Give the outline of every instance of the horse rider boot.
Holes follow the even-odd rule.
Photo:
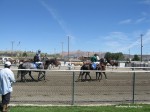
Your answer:
[[[5,104],[4,103],[2,112],[8,112],[8,106],[9,105]]]

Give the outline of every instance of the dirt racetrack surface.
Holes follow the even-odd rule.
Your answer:
[[[149,103],[150,101],[150,73],[146,71],[141,73],[136,71],[135,76],[135,83],[133,83],[134,76],[133,78],[133,72],[113,72],[116,71],[110,72],[106,72],[108,78],[107,81],[103,75],[102,79],[100,81],[95,79],[96,76],[94,71],[90,73],[92,80],[88,80],[82,81],[81,80],[77,81],[79,75],[79,71],[61,71],[57,70],[59,71],[47,71],[46,74],[46,80],[37,81],[38,73],[36,72],[32,72],[32,76],[34,77],[35,81],[31,80],[31,79],[27,74],[26,77],[26,82],[20,82],[20,78],[18,79],[16,78],[17,82],[13,84],[13,91],[11,99],[11,103],[16,104],[41,104],[62,105],[69,105],[73,104],[80,105],[98,104],[113,103],[113,104],[120,103],[132,103],[133,100],[138,103]],[[15,76],[16,77],[17,72],[18,71],[14,70]],[[74,72],[75,77],[73,82],[73,74]],[[135,84],[135,88],[133,88],[133,84]],[[134,97],[133,94],[133,89],[134,91]],[[120,69],[116,70],[117,71]]]

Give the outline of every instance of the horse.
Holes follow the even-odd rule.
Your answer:
[[[59,63],[57,59],[56,58],[54,59],[47,59],[46,61],[39,65],[38,69],[36,68],[34,63],[32,62],[25,62],[21,63],[18,67],[18,69],[31,69],[36,70],[32,72],[39,72],[38,77],[38,81],[40,81],[43,77],[45,81],[45,77],[46,71],[43,70],[49,69],[48,68],[50,64],[55,64],[53,65],[58,66]],[[19,78],[21,75],[21,81],[27,82],[26,81],[26,76],[25,78],[26,74],[30,73],[29,74],[29,76],[30,76],[32,80],[36,80],[32,77],[31,72],[31,70],[18,70],[17,74],[17,78]]]
[[[113,67],[116,67],[116,70],[119,65],[119,63],[118,62],[113,60],[107,59],[107,63],[109,63],[112,67],[113,70]]]
[[[33,62],[35,60],[31,59],[19,59],[18,62],[19,65],[26,62]]]
[[[101,71],[104,71],[106,68],[106,64],[108,63],[105,62],[103,58],[102,58],[99,60],[101,61],[96,64],[96,68],[94,69],[93,69],[92,64],[91,62],[86,63],[85,61],[83,64],[83,66],[81,66],[80,70],[98,70],[96,72],[96,80],[99,80],[99,82],[102,78],[102,72],[105,76],[105,79],[107,79],[106,73]],[[77,81],[79,81],[80,80],[80,76],[81,77],[81,81],[83,81],[83,77],[85,73],[85,80],[87,80],[87,76],[89,76],[90,80],[92,79],[90,75],[90,71],[82,71],[84,72],[81,71],[78,77]]]
[[[106,80],[107,78],[107,76],[105,72],[104,72],[101,71],[105,71],[106,69],[107,62],[105,62],[103,58],[101,58],[100,63],[99,65],[98,63],[96,70],[102,70],[100,71],[102,72],[97,71],[96,74],[96,80],[100,80],[99,81],[102,79],[102,73],[104,73],[103,74],[105,77]]]

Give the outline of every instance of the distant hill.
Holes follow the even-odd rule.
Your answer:
[[[72,57],[76,57],[77,58],[82,56],[85,57],[90,57],[94,55],[94,54],[98,54],[100,58],[103,58],[104,57],[106,52],[94,52],[82,51],[79,50],[75,51],[69,51],[69,56]],[[35,54],[35,52],[29,51],[13,51],[13,54],[12,51],[0,51],[0,55],[1,57],[3,56],[7,56],[11,57],[9,56],[18,57],[16,56],[25,52],[29,55],[27,56],[33,57]],[[57,53],[57,57],[58,56],[68,57],[68,52],[66,51],[62,52],[64,53],[60,52],[62,53]],[[142,56],[143,62],[145,60],[149,60],[150,62],[150,55],[144,55]],[[134,55],[124,54],[125,59],[129,58],[132,59],[133,59]],[[56,56],[56,54],[50,54],[46,53],[48,56],[52,56],[50,55],[55,56]],[[41,54],[45,55],[45,53],[43,53]],[[140,55],[137,56],[142,57]]]

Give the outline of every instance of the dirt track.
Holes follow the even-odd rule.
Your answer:
[[[46,73],[46,80],[38,81],[39,82],[30,80],[30,77],[27,77],[27,82],[16,82],[14,85],[14,91],[12,95],[11,102],[11,103],[15,103],[19,104],[23,103],[28,104],[59,104],[69,104],[69,106],[72,102],[72,93],[73,87],[72,89],[73,81],[73,72],[59,71],[51,71]],[[132,94],[133,88],[133,81],[132,83],[133,77],[133,73],[113,73],[107,72],[107,75],[108,79],[106,80],[103,75],[103,79],[100,82],[96,80],[95,79],[95,72],[91,72],[92,80],[83,82],[79,81],[80,82],[75,82],[74,97],[75,104],[89,104],[116,103],[131,103],[133,98]],[[150,73],[136,73],[135,88],[135,97],[134,97],[136,102],[150,102]],[[37,78],[37,74],[36,72],[32,72],[32,76],[33,75],[36,80]],[[75,80],[77,80],[79,72],[75,72]],[[14,71],[14,72],[16,76],[16,71]]]

